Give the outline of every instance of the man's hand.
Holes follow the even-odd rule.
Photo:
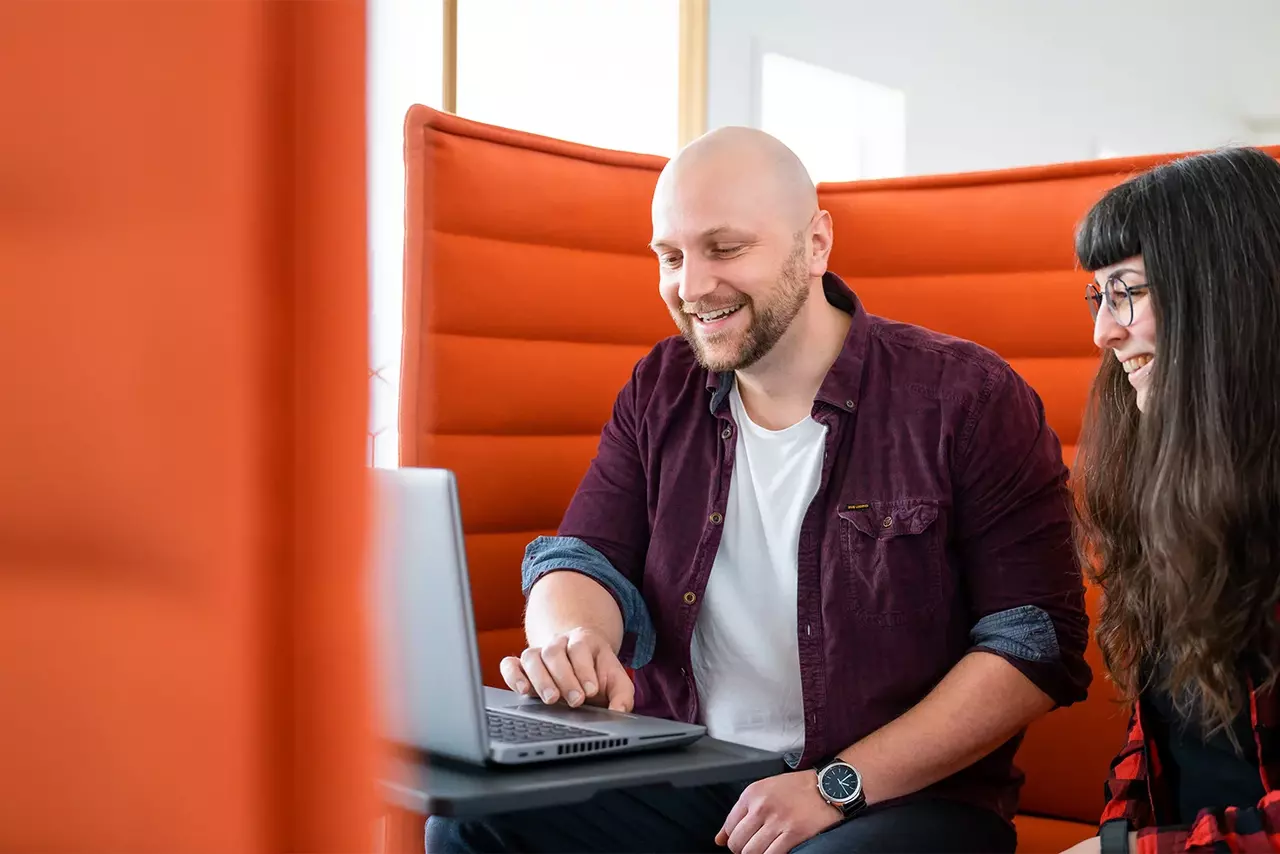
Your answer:
[[[511,690],[529,696],[537,696],[547,703],[555,703],[562,698],[570,706],[577,707],[585,702],[619,711],[630,712],[634,706],[634,686],[608,640],[590,628],[576,628],[553,636],[545,646],[526,648],[520,657],[508,656],[501,661],[500,668],[504,679]]]
[[[757,781],[746,788],[729,814],[715,840],[718,845],[726,845],[735,854],[783,854],[843,819],[841,811],[824,800],[818,790],[815,771],[800,771],[787,773]]]

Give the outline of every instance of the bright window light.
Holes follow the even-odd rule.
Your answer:
[[[464,0],[458,3],[457,114],[482,122],[606,148],[671,156],[678,146],[679,0]]]
[[[761,65],[760,127],[792,148],[805,164],[814,181],[840,181],[901,176],[905,174],[905,97],[904,92],[776,53],[764,53]]]
[[[440,109],[442,100],[443,56],[443,0],[370,0],[367,6],[368,203],[370,271],[370,343],[369,366],[370,398],[367,463],[380,467],[398,466],[398,416],[402,319],[404,220],[404,186],[403,129],[405,113],[415,103]]]

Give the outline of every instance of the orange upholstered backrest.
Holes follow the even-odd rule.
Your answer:
[[[365,437],[367,418],[364,3],[358,1],[263,3],[0,2],[0,80],[5,81],[5,131],[0,138],[0,851],[244,852],[368,850],[374,817],[363,600]]]
[[[1072,462],[1090,382],[1099,362],[1083,292],[1088,276],[1076,268],[1073,252],[1074,226],[1103,192],[1126,177],[1174,157],[1165,155],[975,173],[821,185],[819,198],[834,220],[835,239],[830,266],[850,283],[870,311],[976,341],[1000,353],[1041,394],[1049,422],[1063,442],[1066,461]],[[1117,705],[1095,644],[1087,652],[1096,677],[1087,702],[1053,713],[1032,727],[1017,760],[1028,776],[1021,805],[1025,811],[1092,822],[1099,816],[1107,764],[1123,742],[1128,710]],[[1096,615],[1097,593],[1087,591],[1091,615]]]
[[[673,326],[657,295],[650,241],[649,203],[662,158],[604,151],[480,124],[417,106],[406,116],[406,204],[405,327],[401,414],[401,464],[449,467],[457,473],[486,683],[501,684],[497,660],[523,648],[519,567],[525,546],[538,534],[552,533],[592,456],[614,399],[638,359]]]

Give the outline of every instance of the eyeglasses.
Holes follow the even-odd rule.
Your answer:
[[[1095,322],[1104,301],[1118,326],[1126,327],[1132,324],[1135,316],[1135,298],[1139,301],[1148,293],[1149,283],[1131,285],[1114,276],[1107,280],[1102,290],[1093,282],[1089,282],[1086,288],[1086,296],[1092,318]]]

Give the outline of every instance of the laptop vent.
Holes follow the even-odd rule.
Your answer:
[[[557,755],[571,755],[598,751],[627,746],[629,741],[625,738],[613,738],[557,745]]]

